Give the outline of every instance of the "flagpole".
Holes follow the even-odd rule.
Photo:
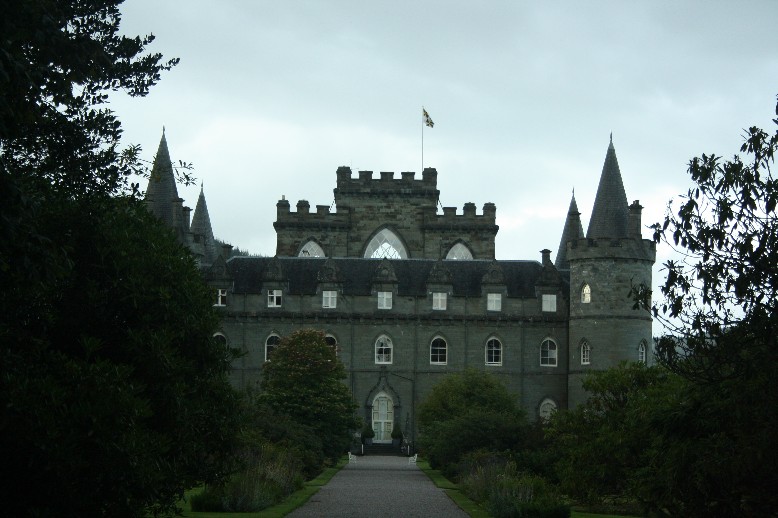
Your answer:
[[[424,117],[422,117],[421,134],[421,172],[423,173],[424,168],[423,163],[424,165],[424,142],[423,138],[425,121],[424,122]],[[424,112],[424,107],[423,110]]]

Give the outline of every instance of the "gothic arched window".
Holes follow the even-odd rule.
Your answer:
[[[542,343],[540,349],[540,365],[544,366],[557,367],[557,354],[558,350],[557,345],[553,340],[549,339],[545,339]]]
[[[647,348],[645,340],[644,340],[639,344],[638,351],[638,361],[641,363],[646,363],[647,357]]]
[[[496,338],[490,338],[487,342],[485,348],[485,361],[486,365],[494,366],[498,366],[502,365],[502,345],[500,341]]]
[[[408,256],[406,249],[397,235],[387,228],[383,228],[382,230],[375,234],[369,243],[365,251],[364,258],[370,258],[406,259]]]
[[[448,252],[446,256],[446,260],[473,260],[473,255],[471,251],[467,246],[462,243],[456,243]]]
[[[444,339],[440,337],[436,337],[431,343],[430,348],[430,364],[445,365],[447,362],[447,343]]]
[[[581,365],[589,365],[591,361],[591,346],[585,341],[583,341],[580,348],[581,360]]]
[[[313,240],[308,240],[303,246],[300,250],[298,256],[303,257],[326,257],[326,256],[321,246]]]

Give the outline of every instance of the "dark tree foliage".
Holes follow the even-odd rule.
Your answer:
[[[419,408],[420,446],[433,467],[440,468],[452,476],[457,474],[457,464],[464,455],[477,449],[503,452],[508,450],[519,451],[525,446],[529,429],[524,412],[520,409],[516,398],[498,378],[487,373],[470,369],[463,372],[448,375],[435,386]]]
[[[322,332],[310,329],[302,329],[282,338],[278,347],[273,351],[272,360],[264,364],[259,401],[277,413],[286,416],[303,426],[309,427],[321,441],[324,455],[334,461],[348,449],[351,434],[359,425],[354,413],[356,407],[349,389],[343,382],[346,377],[344,366],[338,359],[333,348],[325,340],[325,336]]]
[[[228,470],[235,431],[236,398],[226,379],[231,354],[211,338],[218,325],[209,294],[188,252],[149,216],[134,196],[129,196],[128,175],[137,169],[137,147],[123,153],[118,146],[122,128],[104,103],[111,90],[141,97],[176,60],[163,63],[160,55],[143,53],[153,37],[130,38],[119,35],[119,1],[103,0],[0,0],[0,451],[3,478],[0,493],[4,514],[11,516],[146,516],[170,511],[186,487],[220,478]]]

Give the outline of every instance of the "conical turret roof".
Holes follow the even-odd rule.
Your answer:
[[[627,229],[628,203],[614,147],[611,139],[607,152],[586,236],[591,239],[608,238],[619,238],[626,237]]]
[[[199,240],[202,244],[203,264],[212,264],[218,255],[215,240],[213,233],[202,184],[201,185],[201,191],[195,209],[190,228],[190,232],[195,236],[199,236]]]
[[[559,247],[556,256],[555,265],[557,269],[569,269],[569,264],[567,258],[567,245],[570,241],[585,238],[574,193],[573,191],[567,216],[560,241]]]
[[[154,161],[145,196],[148,210],[171,228],[176,226],[175,208],[174,201],[179,200],[173,168],[169,153],[164,129]]]

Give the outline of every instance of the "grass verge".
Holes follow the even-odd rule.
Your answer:
[[[344,455],[335,466],[326,469],[317,477],[305,483],[303,488],[293,493],[284,501],[276,505],[254,513],[239,513],[195,512],[191,511],[188,497],[182,504],[184,511],[182,516],[190,518],[279,518],[285,516],[304,504],[324,485],[329,482],[334,475],[348,463],[348,459]],[[187,497],[199,491],[198,487],[187,492]]]

